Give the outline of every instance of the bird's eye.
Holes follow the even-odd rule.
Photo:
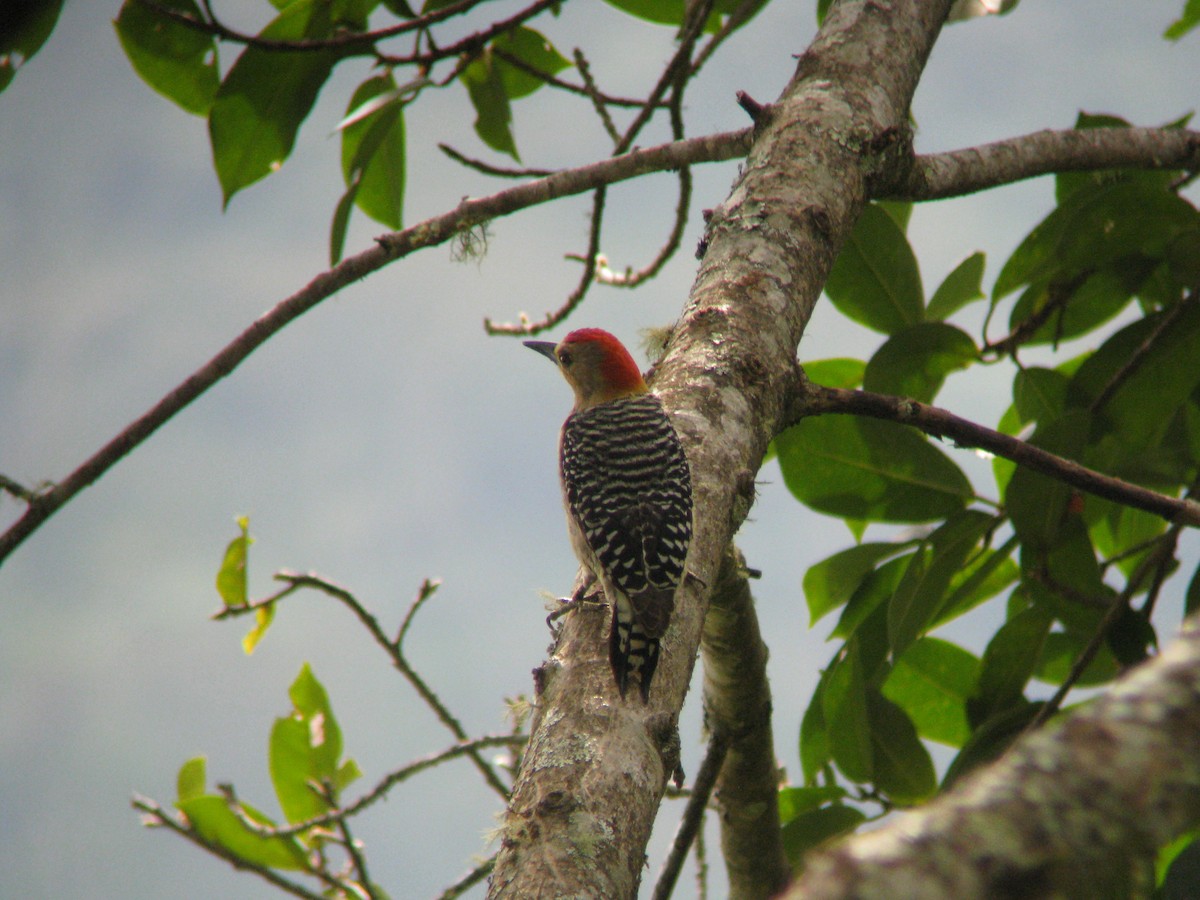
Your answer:
[[[560,363],[563,367],[569,367],[572,363],[572,356],[569,350],[559,350],[558,356]]]

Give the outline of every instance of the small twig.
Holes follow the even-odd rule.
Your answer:
[[[591,101],[596,112],[615,147],[619,144],[621,139],[618,131],[607,108],[608,103],[599,90],[592,76],[589,64],[581,49],[576,47],[573,54],[576,66],[584,83],[584,91]]]
[[[545,177],[553,174],[558,170],[545,169],[498,167],[466,156],[452,147],[444,143],[438,143],[438,148],[446,155],[457,162],[467,167],[492,176],[511,178],[530,178]]]
[[[400,652],[403,648],[403,644],[415,615],[425,602],[433,596],[441,585],[440,579],[432,579],[426,578],[422,582],[414,599],[406,612],[392,645]]]
[[[183,11],[167,6],[156,0],[138,0],[142,5],[171,20],[186,27],[212,35],[218,38],[263,50],[284,52],[328,50],[373,43],[411,31],[426,28],[452,17],[463,14],[485,0],[459,0],[429,13],[376,31],[364,32],[347,31],[330,38],[319,39],[273,40],[243,33],[226,26],[215,16],[209,1],[203,4],[207,19],[199,19]]]
[[[790,409],[781,428],[796,423],[805,415],[841,413],[883,419],[915,427],[934,437],[951,439],[959,446],[980,448],[1087,492],[1121,504],[1144,510],[1174,523],[1200,528],[1200,504],[1190,499],[1177,499],[1101,473],[1029,443],[954,415],[945,410],[909,399],[863,391],[831,388],[806,382],[793,396]]]
[[[704,824],[703,818],[696,835],[694,846],[696,861],[696,874],[697,900],[707,900],[708,892],[708,867]]]
[[[516,323],[497,323],[489,318],[484,319],[484,330],[491,335],[535,335],[552,328],[572,313],[583,300],[595,279],[596,261],[599,255],[600,234],[607,191],[603,186],[595,191],[589,229],[588,249],[582,257],[584,268],[576,287],[557,310],[547,313],[541,321],[531,322],[524,316]]]
[[[354,871],[357,885],[369,900],[381,900],[380,895],[376,890],[370,879],[365,858],[356,840],[352,834],[346,816],[340,816],[335,820],[341,843],[344,847]],[[336,807],[336,793],[330,783],[326,782],[320,787],[320,795],[330,807]]]
[[[148,824],[155,827],[164,827],[227,862],[235,869],[252,872],[285,892],[307,900],[324,900],[324,895],[310,891],[302,885],[283,877],[271,868],[247,861],[221,845],[207,840],[188,824],[181,822],[152,800],[136,795],[131,802],[132,807],[144,813]]]
[[[510,17],[453,43],[424,54],[417,53],[406,57],[380,54],[378,58],[382,64],[394,66],[411,64],[430,65],[437,61],[462,54],[468,57],[476,55],[481,48],[498,35],[514,30],[518,26],[547,10],[558,6],[563,0],[538,0],[533,4]]]
[[[706,753],[693,785],[672,846],[662,867],[652,895],[652,900],[667,900],[671,895],[683,865],[702,825],[705,810],[723,764],[729,743],[724,737],[714,733],[710,738]]]
[[[1035,311],[1017,325],[1010,334],[996,341],[987,341],[981,349],[981,355],[993,355],[997,358],[1012,354],[1035,334],[1054,315],[1061,315],[1076,293],[1092,274],[1094,270],[1086,270],[1065,281],[1051,283],[1046,287],[1047,299],[1041,308]],[[988,313],[989,322],[995,306]]]
[[[351,818],[381,799],[395,786],[429,769],[461,756],[470,756],[490,747],[507,747],[524,745],[528,740],[527,736],[506,734],[480,737],[457,744],[437,753],[421,758],[387,774],[369,791],[345,806],[333,809],[300,822],[277,826],[270,826],[255,822],[242,812],[239,801],[230,791],[228,798],[232,810],[238,814],[247,829],[263,837],[291,837],[315,828],[329,825],[343,819]]]
[[[556,76],[538,69],[523,60],[493,46],[493,52],[495,56],[510,65],[540,79],[549,86],[582,96],[591,96],[589,89],[585,86],[576,85],[561,79]],[[644,105],[644,101],[636,99],[609,95],[597,91],[595,95],[603,104],[613,106],[639,108]]]
[[[452,900],[460,896],[472,887],[482,881],[490,875],[495,865],[496,857],[494,853],[493,855],[481,863],[462,877],[438,896],[438,900]]]
[[[0,490],[30,505],[36,503],[40,496],[38,492],[27,488],[4,475],[0,475]]]
[[[739,90],[735,93],[735,98],[738,104],[747,114],[756,125],[760,123],[768,107],[753,99],[747,92]]]

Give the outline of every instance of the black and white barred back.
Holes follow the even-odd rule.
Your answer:
[[[689,465],[677,435],[658,398],[647,393],[599,404],[571,415],[562,427],[561,473],[568,510],[587,546],[589,564],[608,592],[613,614],[609,657],[619,690],[623,698],[631,675],[637,676],[643,700],[648,698],[650,684],[658,659],[660,639],[667,629],[674,606],[674,595],[681,581],[692,533],[692,496]]]

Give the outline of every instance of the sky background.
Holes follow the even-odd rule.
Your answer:
[[[367,787],[389,770],[453,743],[347,612],[315,594],[290,597],[253,657],[240,650],[246,622],[208,622],[219,603],[212,581],[239,514],[251,516],[251,592],[266,595],[276,569],[313,570],[350,588],[393,629],[425,576],[445,581],[410,633],[411,660],[473,734],[505,730],[504,698],[525,692],[547,646],[542,593],[568,591],[575,569],[559,505],[554,445],[570,392],[547,364],[511,339],[486,337],[480,322],[557,308],[575,283],[589,200],[572,199],[494,223],[484,258],[455,263],[447,246],[420,252],[341,292],[282,332],[39,530],[0,569],[0,897],[262,898],[279,894],[168,834],[142,829],[128,802],[135,791],[170,804],[180,763],[205,753],[211,782],[234,781],[243,799],[276,811],[264,755],[272,719],[288,712],[287,687],[307,660],[326,687]],[[224,212],[203,123],[146,88],[125,60],[110,24],[118,3],[68,2],[52,38],[0,97],[0,472],[25,484],[61,478],[266,311],[326,268],[329,217],[342,190],[335,125],[365,69],[347,66],[329,82],[281,172],[236,196]],[[1160,125],[1197,107],[1200,63],[1195,33],[1176,45],[1160,39],[1183,0],[1027,0],[1011,16],[949,27],[936,47],[914,105],[918,152],[946,150],[1073,122],[1079,109]],[[846,529],[797,505],[769,464],[739,543],[763,577],[754,587],[770,658],[778,760],[795,774],[799,720],[828,652],[825,622],[810,632],[799,582],[808,566],[850,543]],[[375,878],[396,898],[434,896],[483,853],[500,804],[461,762],[401,786],[358,822]],[[778,0],[725,46],[687,95],[690,135],[744,127],[735,90],[765,102],[778,96],[815,29],[813,3]],[[1052,181],[1042,180],[917,209],[909,229],[930,292],[956,263],[978,249],[988,253],[988,278],[1053,203]],[[458,86],[427,96],[409,112],[408,224],[504,186],[452,163],[435,150],[439,140],[486,159],[464,91]],[[561,16],[535,22],[565,55],[582,43],[602,87],[615,94],[645,94],[671,52],[672,31],[630,20],[602,3],[566,3]],[[722,201],[737,170],[734,162],[697,168],[693,212],[682,252],[659,278],[634,293],[597,286],[568,326],[602,325],[632,344],[640,328],[674,320],[693,279],[701,209]],[[605,138],[587,105],[544,91],[514,105],[515,137],[528,166],[571,166],[605,156]],[[617,269],[645,264],[670,227],[675,179],[666,175],[611,189],[603,249]],[[949,380],[938,404],[992,423],[1009,401],[1010,373],[980,368]],[[802,359],[869,355],[882,340],[820,306],[801,347]],[[702,751],[696,690],[681,722],[686,770],[695,772]],[[266,23],[269,5],[217,1],[216,10],[250,31]],[[652,881],[681,809],[668,802],[656,828],[646,881]],[[959,623],[955,636],[977,645],[995,621],[986,610]],[[384,229],[357,216],[345,247],[355,254]],[[991,494],[990,467],[965,452],[953,456]],[[1162,616],[1177,615],[1183,579],[1169,583]],[[2,497],[0,524],[18,516],[18,504]],[[666,138],[660,126],[643,136],[643,147]],[[956,320],[978,336],[978,315]]]

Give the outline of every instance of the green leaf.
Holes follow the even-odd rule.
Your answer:
[[[838,802],[847,796],[847,790],[834,784],[829,786],[781,787],[778,792],[778,805],[781,823],[785,824],[800,815],[827,804]]]
[[[224,848],[243,861],[257,866],[288,870],[304,870],[308,868],[305,850],[295,838],[265,837],[249,830],[228,806],[224,797],[213,795],[203,795],[179,802],[176,806],[203,839]],[[251,821],[264,826],[275,826],[274,822],[257,810],[243,803],[241,807]]]
[[[1122,329],[1110,338],[1080,366],[1071,380],[1069,389],[1072,400],[1081,405],[1093,406],[1100,397],[1108,396],[1099,410],[1109,431],[1119,436],[1122,444],[1134,453],[1141,452],[1161,439],[1176,412],[1200,385],[1200,366],[1195,365],[1200,356],[1200,304],[1192,303],[1182,310],[1165,311],[1148,316]],[[1154,334],[1166,315],[1174,315],[1170,325],[1158,334]],[[1129,365],[1134,356],[1138,358],[1138,366],[1130,373]]]
[[[1170,245],[1183,230],[1195,227],[1196,211],[1186,200],[1162,188],[1161,183],[1142,180],[1124,180],[1079,190],[1072,194],[1031,232],[1004,265],[993,288],[993,297],[998,300],[1022,285],[1066,281],[1127,257],[1164,258]]]
[[[997,519],[983,512],[968,509],[954,514],[930,535],[921,551],[915,554],[888,605],[887,616],[888,641],[893,655],[898,657],[935,622],[942,609],[953,576],[962,570],[967,558],[978,546],[981,540],[996,525]]]
[[[842,656],[830,671],[823,696],[823,716],[826,724],[831,756],[839,769],[849,780],[861,783],[869,782],[873,775],[873,753],[865,684],[860,657],[855,648],[856,642],[851,640]]]
[[[226,608],[242,607],[248,605],[247,586],[247,561],[248,547],[253,541],[248,532],[248,517],[242,516],[236,520],[241,535],[232,540],[227,546],[222,563],[216,577],[216,588]]]
[[[839,803],[835,803],[804,812],[787,822],[782,829],[783,846],[791,868],[797,871],[802,865],[803,858],[808,851],[829,839],[852,831],[866,820],[866,816],[855,808]]]
[[[1067,376],[1059,371],[1037,367],[1031,367],[1018,370],[1014,379],[1013,388],[1014,405],[1021,423],[1051,421],[1060,415],[1064,406],[1069,380]]]
[[[836,308],[849,318],[875,330],[890,334],[922,321],[924,313],[924,295],[916,259],[904,233],[893,218],[876,204],[867,206],[834,264],[824,289]]]
[[[872,689],[867,696],[867,701],[873,757],[874,785],[897,804],[910,805],[918,803],[932,795],[937,790],[937,780],[931,757],[918,737],[913,723],[903,709]]]
[[[1022,466],[1016,469],[1005,491],[1005,505],[1017,535],[1027,547],[1045,549],[1056,543],[1075,490],[1061,481]],[[1069,459],[1078,459],[1086,446],[1092,419],[1086,412],[1074,411],[1038,428],[1030,440],[1032,444]]]
[[[967,368],[979,355],[972,338],[958,327],[939,322],[923,322],[900,330],[891,335],[872,357],[866,367],[863,384],[866,390],[898,396],[904,396],[926,403],[932,402],[947,376],[954,371]]]
[[[1023,343],[1030,345],[1059,343],[1087,333],[1115,317],[1131,302],[1134,292],[1149,272],[1147,261],[1138,259],[1129,260],[1122,268],[1103,269],[1090,274],[1042,324],[1024,337]],[[1010,330],[1017,331],[1032,317],[1042,315],[1047,303],[1058,302],[1059,292],[1068,288],[1039,281],[1023,293],[1010,314]]]
[[[149,86],[192,114],[205,116],[212,105],[219,83],[216,40],[212,35],[183,25],[158,13],[137,0],[127,0],[114,24],[122,46],[134,69]],[[165,7],[187,14],[198,20],[202,19],[198,5],[192,0],[166,0]]]
[[[198,756],[186,761],[181,767],[177,776],[177,793],[179,803],[204,795],[206,787],[206,757]]]
[[[1058,686],[1064,683],[1075,663],[1089,641],[1089,636],[1067,632],[1052,632],[1047,635],[1043,653],[1035,672],[1035,677],[1042,682]],[[1120,673],[1120,667],[1107,647],[1101,647],[1097,654],[1074,683],[1079,686],[1095,686],[1109,682]]]
[[[942,782],[942,791],[946,790],[959,779],[970,771],[997,759],[1025,729],[1043,704],[1022,701],[1018,704],[995,714],[975,728],[967,742],[948,768]]]
[[[677,27],[682,25],[685,5],[684,0],[605,0],[612,6],[636,17],[652,23]],[[740,5],[738,0],[716,0],[708,20],[705,25],[704,32],[712,34],[720,28],[725,18],[738,10]],[[765,4],[766,0],[757,0],[739,23],[739,27],[749,21]]]
[[[799,753],[804,780],[806,784],[814,784],[817,774],[832,760],[828,733],[823,710],[825,689],[829,676],[829,670],[825,670],[802,718],[799,739]]]
[[[341,258],[347,224],[352,203],[373,219],[395,230],[401,227],[406,178],[406,154],[403,95],[398,91],[391,74],[369,78],[354,93],[347,110],[347,121],[354,119],[342,129],[342,167],[347,190],[337,205],[331,229],[331,263],[336,264]],[[357,118],[352,114],[367,107],[374,98],[381,103],[366,114]]]
[[[553,75],[573,65],[563,57],[543,35],[531,28],[519,27],[509,31],[505,31],[493,40],[491,46],[497,53],[495,65],[499,73],[506,93],[510,101],[532,94],[545,84],[544,80],[510,64],[498,54],[503,54],[516,58],[531,68],[548,75]]]
[[[341,732],[323,687],[306,664],[288,691],[294,707],[290,716],[277,719],[271,733],[269,748],[269,768],[280,806],[289,822],[298,822],[326,812],[330,806],[311,786],[328,783],[336,788],[342,775],[339,765],[342,749]]]
[[[925,312],[926,319],[932,321],[942,321],[957,311],[975,301],[985,297],[982,287],[982,280],[985,270],[986,258],[984,253],[978,251],[962,261],[946,278],[931,297]]]
[[[809,380],[813,383],[836,388],[852,389],[861,386],[866,366],[863,361],[849,358],[830,358],[822,360],[803,362],[803,369]]]
[[[971,731],[966,714],[965,701],[975,692],[980,662],[973,654],[952,643],[934,637],[924,637],[913,643],[897,660],[882,687],[882,694],[905,711],[922,737],[955,747],[961,747],[969,736]]]
[[[877,542],[858,545],[839,552],[810,567],[804,576],[803,587],[810,615],[810,627],[826,614],[848,602],[867,575],[874,571],[876,565],[884,559],[902,551],[908,545],[889,542]]]
[[[240,56],[219,87],[209,115],[209,129],[215,165],[226,205],[238,191],[278,169],[290,154],[300,125],[310,112],[319,91],[340,56],[332,51],[282,52],[249,47]],[[327,37],[331,30],[331,13],[327,4],[298,1],[286,7],[261,33],[261,37],[272,40],[292,40]]]
[[[847,640],[858,632],[874,616],[880,617],[884,631],[884,640],[886,645],[886,612],[881,616],[876,616],[893,595],[916,553],[909,553],[889,561],[867,573],[848,601],[830,637]],[[910,546],[911,542],[900,546]]]
[[[968,701],[967,710],[970,721],[980,723],[997,714],[1024,703],[1023,693],[1026,685],[1037,668],[1052,620],[1050,615],[1038,608],[1029,607],[1014,614],[993,636],[982,657],[976,691]]]
[[[4,14],[7,20],[5,29],[0,29],[0,91],[4,90],[12,81],[18,69],[37,53],[53,31],[62,9],[62,0],[26,0],[22,3],[9,3],[10,9]]]
[[[1171,40],[1177,40],[1200,24],[1200,0],[1188,0],[1180,17],[1165,30],[1164,37]]]
[[[872,521],[923,522],[943,518],[961,507],[974,495],[969,481],[955,464],[916,432],[893,423],[844,415],[826,415],[808,418],[780,434],[775,441],[784,480],[792,494],[811,508],[831,515]]]
[[[937,627],[967,612],[1006,589],[1016,582],[1020,576],[1019,569],[1010,557],[1019,542],[1014,534],[1001,548],[979,555],[952,578],[947,596],[932,626]]]
[[[489,48],[467,66],[460,78],[467,90],[476,114],[474,128],[479,137],[491,148],[508,155],[519,162],[520,158],[511,131],[511,114],[508,95],[494,56]]]

